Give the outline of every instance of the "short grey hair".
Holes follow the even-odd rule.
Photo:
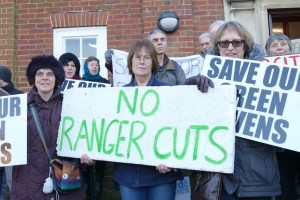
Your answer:
[[[199,42],[201,39],[208,38],[210,37],[208,32],[206,32],[202,33],[199,37]]]
[[[289,47],[290,52],[292,52],[293,45],[292,44],[291,39],[284,34],[282,33],[278,33],[274,34],[270,36],[269,37],[266,42],[265,47],[265,49],[268,56],[270,51],[270,47],[271,45],[275,40],[282,40],[286,41]]]
[[[153,30],[152,31],[148,33],[147,39],[151,41],[151,36],[157,33],[161,33],[161,34],[165,35],[166,39],[167,38],[166,34],[164,34],[166,33],[159,29],[155,29]]]

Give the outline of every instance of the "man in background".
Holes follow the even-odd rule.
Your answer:
[[[200,54],[204,59],[205,57],[205,56],[209,48],[211,48],[211,40],[208,32],[204,32],[206,33],[202,33],[199,37],[200,49]]]

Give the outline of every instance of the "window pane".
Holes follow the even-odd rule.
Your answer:
[[[272,34],[279,33],[283,33],[284,32],[283,29],[283,23],[279,22],[273,22],[272,27],[273,25],[272,30]]]
[[[83,38],[82,41],[82,49],[83,57],[86,58],[90,56],[95,56],[96,58],[97,54],[97,42],[96,38]]]
[[[80,39],[78,38],[76,39],[65,39],[66,45],[66,52],[70,52],[74,54],[78,57],[80,56]]]

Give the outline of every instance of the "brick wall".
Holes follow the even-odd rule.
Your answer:
[[[199,50],[198,38],[201,33],[207,31],[209,24],[215,20],[224,18],[222,0],[96,0],[92,1],[84,0],[53,0],[49,1],[45,0],[0,0],[0,65],[5,65],[10,67],[15,74],[14,81],[17,88],[27,92],[30,88],[25,75],[26,71],[26,67],[32,56],[43,54],[52,54],[53,49],[52,34],[53,28],[64,27],[97,26],[107,26],[108,34],[108,48],[112,48],[127,51],[131,45],[135,40],[145,38],[149,31],[157,28],[157,20],[160,13],[166,10],[175,10],[180,19],[180,25],[178,30],[172,34],[168,34],[168,54],[171,56],[185,56],[193,54]],[[105,188],[109,187],[113,184],[111,178],[112,170],[110,165],[107,171],[105,181]]]
[[[15,44],[15,38],[14,40],[15,35],[14,30],[15,32],[14,25],[14,19],[15,21],[14,14],[14,5],[13,1],[0,1],[0,65],[3,65],[8,67],[13,71],[15,71],[14,67],[15,65],[15,50],[14,52]]]
[[[175,10],[180,19],[180,25],[178,30],[172,34],[168,34],[168,54],[171,56],[185,56],[193,54],[199,50],[198,37],[202,32],[207,31],[209,24],[215,20],[224,18],[222,0],[97,0],[93,1],[53,0],[52,1],[40,0],[31,1],[27,0],[2,0],[0,3],[0,23],[1,27],[0,34],[0,64],[8,66],[14,71],[15,77],[15,83],[18,88],[28,92],[29,87],[25,75],[26,67],[32,56],[43,54],[52,54],[52,29],[58,27],[69,27],[88,26],[92,25],[99,26],[108,26],[108,48],[118,49],[127,51],[134,40],[145,38],[150,30],[157,28],[156,22],[160,13],[165,10]],[[102,18],[95,22],[96,17]],[[73,23],[68,20],[73,18]]]

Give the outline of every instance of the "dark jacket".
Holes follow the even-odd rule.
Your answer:
[[[175,180],[181,179],[181,173],[179,169],[177,173],[173,171],[163,174],[164,173],[159,173],[154,166],[139,165],[135,164],[115,163],[114,166],[115,166],[114,173],[114,180],[121,185],[123,185],[129,187],[140,187],[157,185],[177,181]],[[153,74],[147,84],[147,86],[166,86],[166,84],[162,83],[157,80]],[[133,76],[130,83],[124,86],[125,87],[129,87],[136,86],[135,83],[134,77]]]
[[[185,83],[186,78],[183,70],[180,65],[176,62],[168,58],[169,57],[165,54],[164,56],[163,65],[159,67],[158,73],[156,75],[157,79],[162,82],[172,86],[177,85],[184,85]]]
[[[96,82],[110,84],[110,82],[106,79],[100,76],[99,79],[95,80],[90,80],[86,78],[82,78],[82,80],[91,81],[92,82]]]
[[[29,107],[29,106],[33,101],[35,104],[43,130],[46,143],[47,143],[52,158],[58,157],[56,151],[58,132],[60,121],[62,105],[62,96],[59,89],[56,88],[51,98],[46,103],[38,94],[36,87],[33,87],[28,94],[28,99],[27,106],[28,110],[27,115],[27,165],[14,166],[13,173],[12,191],[10,198],[12,200],[50,200],[51,198],[55,199],[55,192],[48,194],[44,194],[42,190],[44,181],[49,175],[49,159],[40,138],[33,120]],[[60,194],[58,199],[63,200],[75,199],[84,200],[85,198],[85,193],[83,187],[82,188],[71,193],[67,194]]]
[[[11,82],[9,83],[7,83],[9,84],[3,87],[0,87],[11,95],[18,94],[20,94],[25,93],[21,91],[14,88],[14,84]]]
[[[261,143],[237,137],[236,136],[235,152],[234,173],[232,174],[224,174],[223,180],[223,184],[226,190],[230,194],[236,192],[238,197],[253,197],[276,196],[280,195],[281,191],[279,180],[280,179],[278,166],[276,156],[276,147]],[[263,61],[264,56],[264,50],[258,44],[254,44],[251,52],[245,53],[244,59]],[[210,50],[208,54],[217,55],[216,53],[212,53]]]

